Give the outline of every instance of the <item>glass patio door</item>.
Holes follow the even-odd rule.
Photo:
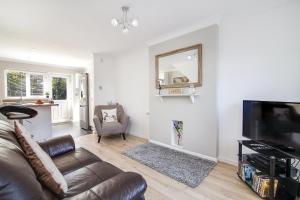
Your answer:
[[[55,123],[71,121],[71,104],[69,92],[70,78],[67,76],[52,76],[51,79],[51,90],[52,98],[55,104],[58,104],[58,106],[53,106],[52,109],[52,122]]]

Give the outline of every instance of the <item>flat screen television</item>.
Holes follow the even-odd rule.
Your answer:
[[[286,102],[253,101],[245,100],[243,103],[243,136],[253,140],[260,141],[267,143],[282,149],[300,151],[300,103]]]

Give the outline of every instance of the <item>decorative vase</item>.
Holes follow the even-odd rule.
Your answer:
[[[183,122],[181,121],[173,121],[173,125],[176,133],[177,141],[178,142],[176,142],[178,146],[182,146],[182,142],[183,128]]]
[[[179,134],[177,134],[177,145],[180,146],[182,145],[182,137],[181,133]]]

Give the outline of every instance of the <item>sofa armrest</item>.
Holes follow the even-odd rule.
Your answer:
[[[97,132],[100,133],[102,129],[101,121],[100,120],[98,116],[94,115],[93,120],[95,127]]]
[[[39,144],[45,152],[49,154],[50,157],[54,157],[68,152],[76,150],[75,149],[75,144],[73,139],[71,135],[65,135],[67,136],[62,136],[50,139],[45,141],[39,142]]]
[[[117,175],[95,186],[89,190],[79,194],[68,199],[71,200],[83,200],[87,199],[92,200],[138,200],[144,199],[144,194],[146,190],[147,186],[146,182],[142,176],[136,173],[132,172],[125,172]]]

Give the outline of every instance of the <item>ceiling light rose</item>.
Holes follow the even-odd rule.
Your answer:
[[[128,19],[128,12],[130,7],[128,6],[122,6],[121,9],[123,13],[123,15],[121,19],[117,19],[115,18],[111,19],[111,22],[112,26],[117,27],[119,24],[122,28],[122,32],[125,34],[127,34],[128,33],[130,28],[132,27],[136,27],[140,24],[139,23],[137,19]]]

